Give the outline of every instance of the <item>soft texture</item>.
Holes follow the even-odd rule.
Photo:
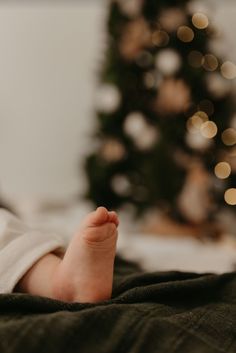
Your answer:
[[[42,257],[48,253],[53,252],[59,252],[64,250],[66,246],[66,242],[65,239],[58,235],[53,233],[37,231],[32,229],[20,221],[20,220],[4,209],[0,209],[0,293],[11,293],[18,282],[31,267]]]
[[[203,353],[236,352],[236,273],[229,273],[222,275],[183,273],[177,272],[155,273],[143,273],[139,268],[118,259],[116,265],[115,280],[112,300],[97,304],[69,304],[44,298],[21,294],[0,295],[0,351],[6,353],[22,352],[27,353],[78,353],[197,353]]]

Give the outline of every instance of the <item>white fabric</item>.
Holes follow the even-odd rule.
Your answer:
[[[0,209],[0,293],[11,293],[18,282],[35,263],[43,256],[53,251],[63,251],[66,247],[66,240],[60,235],[48,232],[43,232],[34,230],[27,226],[9,212],[3,209]]]

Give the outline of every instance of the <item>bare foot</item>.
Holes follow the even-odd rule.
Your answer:
[[[115,253],[116,249],[118,218],[115,212],[109,212],[105,207],[99,207],[96,211],[89,214],[79,231],[75,234],[68,247],[64,257],[60,263],[54,276],[53,295],[56,299],[72,302],[96,302],[109,299],[112,292],[113,274]]]

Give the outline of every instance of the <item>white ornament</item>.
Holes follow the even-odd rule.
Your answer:
[[[118,108],[121,102],[121,95],[119,91],[116,87],[115,85],[109,84],[103,84],[102,86],[98,88],[95,99],[95,105],[98,111],[101,112],[107,113],[111,113],[115,112]]]
[[[175,50],[171,49],[165,49],[161,51],[160,51],[156,57],[156,65],[157,69],[161,71],[164,75],[172,75],[177,72],[180,68],[182,64],[182,61],[180,56]]]
[[[210,139],[205,138],[201,133],[200,131],[194,133],[188,132],[186,136],[186,141],[189,147],[190,147],[197,150],[204,150],[210,147],[212,143],[212,140]]]
[[[217,98],[221,98],[228,94],[230,91],[231,87],[229,81],[224,78],[218,73],[209,73],[207,79],[207,85],[210,92]]]
[[[143,2],[143,0],[117,0],[118,3],[122,12],[126,15],[130,17],[136,17],[139,15],[140,15]]]
[[[142,113],[138,112],[134,112],[127,116],[127,117],[124,124],[124,130],[128,136],[130,136],[133,140],[136,146],[142,150],[144,150],[152,148],[155,143],[157,142],[158,138],[158,132],[156,128],[147,123],[146,119]]]
[[[111,181],[111,185],[113,190],[119,195],[124,197],[129,195],[131,190],[131,186],[130,182],[127,178],[126,176],[120,174],[115,176],[114,176]]]

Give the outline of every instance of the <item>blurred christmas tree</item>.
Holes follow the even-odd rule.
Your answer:
[[[204,13],[191,11],[190,0],[113,0],[111,4],[108,26],[108,47],[104,66],[100,76],[101,81],[96,100],[97,108],[98,126],[95,138],[98,142],[98,149],[86,160],[86,170],[89,182],[88,198],[98,205],[104,205],[110,208],[118,208],[127,204],[132,204],[139,215],[153,208],[161,208],[174,219],[184,223],[199,224],[210,221],[218,211],[236,205],[236,123],[235,106],[231,95],[232,81],[236,76],[236,66],[232,63],[218,58],[212,53],[211,44],[217,34]]]

